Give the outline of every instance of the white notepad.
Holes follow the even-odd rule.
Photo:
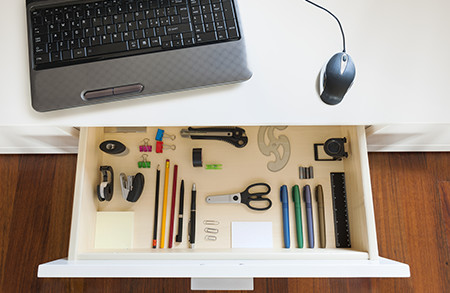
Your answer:
[[[272,222],[232,222],[232,248],[273,248],[273,243]]]

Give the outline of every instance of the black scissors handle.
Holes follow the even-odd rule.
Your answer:
[[[268,210],[272,205],[272,201],[268,198],[262,196],[269,194],[271,190],[271,188],[268,184],[264,183],[256,183],[249,186],[242,192],[241,193],[241,203],[242,203],[246,205],[251,209],[259,211]],[[251,203],[253,201],[265,201],[267,202],[267,206],[261,208],[259,207],[252,206]],[[258,186],[262,186],[266,188],[266,190],[261,192],[252,192],[251,188],[260,187]]]

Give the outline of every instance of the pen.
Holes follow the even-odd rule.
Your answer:
[[[280,189],[280,199],[282,203],[283,226],[283,231],[285,248],[290,248],[290,238],[289,223],[289,219],[288,198],[288,194],[287,187],[286,185],[282,185]]]
[[[321,185],[317,185],[315,191],[315,195],[318,207],[319,234],[320,238],[319,237],[320,243],[320,248],[325,248],[326,246],[326,236],[325,223],[324,202],[323,190]]]
[[[156,248],[157,246],[157,237],[158,217],[159,199],[160,171],[160,165],[157,166],[156,181],[155,200],[154,224],[153,239],[153,248]]]
[[[170,222],[169,235],[168,248],[172,248],[173,242],[173,235],[174,223],[174,219],[176,200],[176,193],[177,177],[178,165],[174,165],[173,183],[172,192],[172,198],[171,209]]]
[[[178,233],[176,237],[176,242],[182,242],[183,221],[184,200],[184,180],[181,181],[180,192],[179,213],[178,220]]]
[[[193,183],[192,188],[191,205],[191,209],[189,225],[189,238],[190,248],[194,248],[195,244],[195,238],[196,218],[196,187],[195,183]]]
[[[304,196],[305,200],[307,219],[307,223],[308,239],[309,246],[310,248],[314,248],[314,233],[313,218],[312,205],[311,190],[309,185],[305,185],[303,189]]]
[[[297,227],[297,238],[298,246],[299,248],[303,248],[303,235],[302,222],[301,201],[299,187],[298,185],[294,185],[292,188],[293,199],[295,207],[296,229]]]
[[[166,163],[165,174],[164,187],[163,202],[162,219],[161,238],[160,244],[160,248],[164,248],[165,236],[166,217],[167,201],[168,186],[169,176],[169,172],[170,162],[167,158]]]

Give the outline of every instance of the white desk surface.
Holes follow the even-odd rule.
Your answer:
[[[316,78],[321,67],[333,54],[341,50],[341,37],[336,21],[324,12],[300,0],[239,0],[243,30],[246,40],[249,63],[254,76],[245,83],[142,98],[133,100],[39,114],[33,110],[30,103],[26,25],[25,0],[1,0],[3,8],[0,12],[0,37],[2,41],[0,48],[0,125],[51,125],[64,126],[129,125],[243,125],[272,124],[307,125],[422,123],[450,123],[450,16],[450,0],[414,1],[364,0],[318,1],[336,14],[343,24],[347,40],[347,51],[355,61],[357,69],[357,77],[353,86],[341,104],[330,107],[321,101],[315,90]]]

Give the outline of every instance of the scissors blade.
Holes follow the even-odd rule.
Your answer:
[[[241,195],[240,193],[236,193],[234,194],[220,195],[210,196],[206,197],[206,202],[209,203],[215,204],[216,203],[241,203]]]

